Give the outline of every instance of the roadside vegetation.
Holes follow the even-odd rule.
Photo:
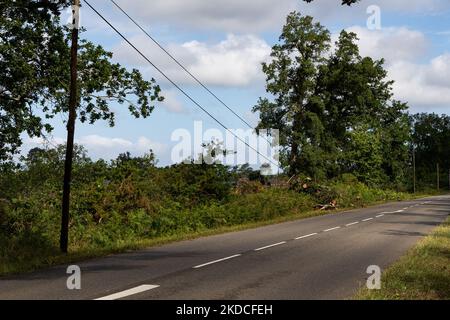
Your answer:
[[[109,163],[102,160],[92,161],[81,147],[76,148],[70,224],[70,255],[61,255],[59,251],[61,180],[64,162],[64,146],[53,149],[33,149],[22,160],[22,167],[4,171],[0,177],[0,274],[25,271],[56,263],[121,251],[158,243],[259,224],[312,216],[325,213],[322,206],[327,204],[331,208],[355,208],[383,201],[410,199],[412,194],[367,186],[348,173],[325,184],[316,183],[309,178],[300,176],[290,179],[286,176],[264,177],[247,166],[230,168],[219,164],[210,165],[180,164],[162,168],[157,166],[152,152],[142,157],[133,157],[129,154],[123,154]]]
[[[371,290],[365,289],[361,290],[356,297],[357,299],[388,300],[400,299],[407,300],[437,300],[441,299],[446,300],[450,299],[450,217],[444,224],[436,229],[431,235],[427,236],[398,261],[383,273],[381,282],[382,286],[380,290]]]

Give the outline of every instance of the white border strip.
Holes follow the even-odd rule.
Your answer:
[[[323,232],[327,232],[339,229],[342,227],[339,226],[337,227],[332,228],[324,230],[323,231]]]
[[[142,285],[126,290],[96,299],[94,300],[116,300],[122,298],[140,293],[157,288],[160,286],[158,285]]]
[[[319,234],[317,233],[313,233],[306,235],[295,238],[295,240],[298,240],[310,237]]]
[[[259,251],[270,248],[281,245],[286,243],[286,241],[284,241],[270,245],[266,246],[256,249],[253,250],[255,251]]]
[[[235,255],[220,259],[209,262],[199,265],[192,267],[195,269],[199,268],[213,264],[227,260],[241,256],[241,254],[237,254]]]

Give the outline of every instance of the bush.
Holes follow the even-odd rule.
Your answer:
[[[308,177],[303,177],[299,176],[291,179],[290,184],[290,189],[297,192],[309,195],[315,200],[317,204],[321,204],[323,205],[333,203],[337,200],[338,195],[336,191],[332,187],[317,183],[312,181],[312,179]]]
[[[239,195],[249,194],[253,193],[257,193],[262,191],[264,187],[260,181],[250,180],[246,178],[241,178],[243,179],[239,179],[236,185],[235,189],[235,193]]]

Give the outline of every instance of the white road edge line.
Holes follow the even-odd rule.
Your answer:
[[[348,227],[349,226],[355,225],[359,223],[359,221],[355,222],[353,222],[345,225]]]
[[[342,228],[339,226],[337,227],[332,228],[324,230],[322,231],[324,232],[328,232],[334,230]]]
[[[311,234],[310,234],[302,236],[295,238],[295,240],[298,240],[310,237],[319,234],[317,233],[313,233]]]
[[[231,256],[216,260],[199,265],[192,267],[195,269],[199,268],[213,264],[227,260],[241,256],[243,254],[237,254],[232,256]]]
[[[259,248],[253,250],[255,251],[259,251],[270,248],[281,245],[286,243],[286,241],[282,241],[282,242],[277,243],[266,246]]]
[[[369,221],[374,219],[372,218],[369,218],[361,220],[364,222]]]
[[[116,300],[122,298],[140,293],[157,288],[160,286],[158,285],[141,285],[136,287],[116,293],[110,295],[95,299],[96,300]]]
[[[393,213],[396,213],[404,212],[404,209],[400,210],[398,210]]]
[[[383,215],[385,214],[380,214],[374,217],[378,218],[385,216]]]

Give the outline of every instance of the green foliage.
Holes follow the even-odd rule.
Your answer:
[[[38,103],[47,93],[47,89],[54,86],[59,70],[62,66],[62,57],[67,51],[64,32],[59,25],[59,17],[53,13],[59,6],[45,6],[42,1],[17,0],[19,1],[0,1],[0,8],[0,67],[1,71],[0,76],[0,161],[8,160],[21,144],[20,133],[25,131],[31,136],[39,136],[43,129],[49,131],[50,127],[45,125],[41,119],[30,106]]]
[[[314,95],[317,79],[318,68],[325,60],[323,53],[330,47],[330,33],[322,25],[313,22],[313,18],[309,16],[304,17],[295,12],[288,15],[286,24],[280,37],[280,44],[273,46],[271,56],[271,63],[263,63],[263,69],[267,79],[266,91],[275,96],[275,101],[270,103],[268,99],[260,99],[253,111],[260,112],[261,121],[257,129],[280,129],[280,145],[291,149],[285,149],[285,164],[289,163],[290,173],[297,173],[301,165],[300,153],[306,152],[303,147],[310,141],[311,150],[308,154],[314,153],[318,143],[317,139],[320,135],[322,130],[314,114],[310,109],[310,105],[316,103]]]
[[[370,185],[381,185],[385,177],[381,176],[383,171],[381,170],[383,161],[382,146],[380,136],[377,132],[374,132],[363,127],[355,130],[349,133],[349,142],[346,153],[342,158],[347,172],[353,172],[359,180]]]
[[[267,77],[266,90],[275,97],[274,102],[261,98],[253,110],[261,115],[258,129],[269,128],[280,130],[280,143],[283,148],[282,155],[282,163],[292,176],[301,172],[318,180],[336,177],[344,173],[353,172],[361,181],[374,185],[380,185],[384,183],[400,184],[404,179],[408,156],[407,142],[409,138],[407,108],[405,104],[392,99],[392,81],[387,81],[387,73],[383,66],[384,60],[375,61],[369,57],[360,57],[356,34],[342,31],[335,45],[335,49],[330,52],[331,42],[329,31],[309,17],[294,12],[289,14],[280,38],[280,44],[273,46],[270,63],[263,63],[263,70]]]
[[[235,193],[238,194],[248,194],[257,193],[263,190],[264,187],[260,181],[254,180],[250,180],[247,178],[242,178],[237,181],[237,183],[235,189]]]
[[[448,174],[450,170],[450,116],[446,115],[428,114],[423,113],[411,116],[411,129],[412,133],[411,142],[411,149],[414,148],[416,157],[417,181],[420,188],[436,188],[436,167],[438,163],[441,169],[440,180],[443,184],[448,181]]]
[[[176,201],[190,206],[210,200],[222,200],[226,199],[230,192],[232,184],[232,178],[226,166],[218,164],[207,165],[206,163],[196,165],[183,163],[174,165],[164,170],[164,180],[163,187],[167,187],[168,192]]]
[[[332,184],[332,188],[337,195],[336,199],[339,206],[344,207],[363,207],[372,203],[388,201],[394,201],[405,200],[410,197],[408,194],[387,189],[377,188],[372,188],[360,182],[358,182],[356,177],[351,175],[345,175],[342,179],[338,179]]]
[[[69,30],[62,27],[58,13],[70,1],[18,1],[8,0],[0,2],[0,67],[3,71],[0,75],[0,165],[11,158],[18,150],[21,144],[21,135],[24,131],[30,136],[40,136],[53,129],[47,120],[61,113],[67,113],[69,104],[70,62]],[[79,42],[78,59],[78,100],[77,112],[81,121],[92,123],[103,119],[113,126],[115,121],[115,114],[110,107],[111,102],[128,105],[129,112],[135,117],[148,117],[154,109],[154,103],[164,100],[160,95],[160,88],[153,79],[146,81],[137,69],[129,71],[118,64],[111,63],[112,54],[101,47],[85,40]]]

